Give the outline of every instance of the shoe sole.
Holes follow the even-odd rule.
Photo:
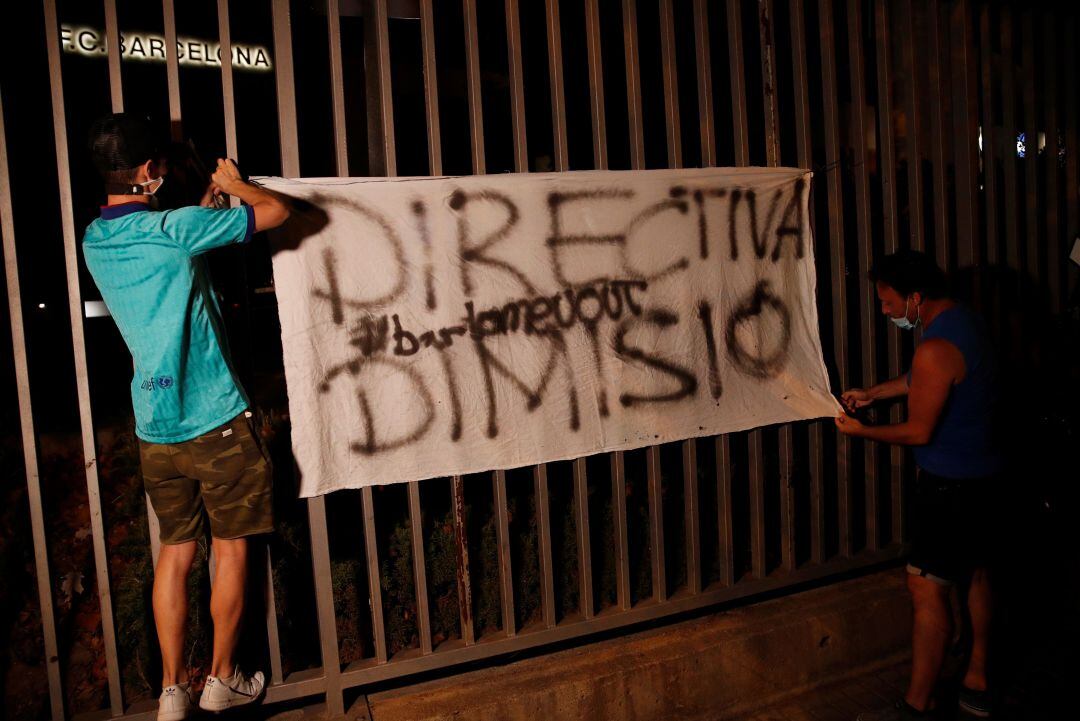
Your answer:
[[[961,712],[979,718],[989,718],[991,715],[991,711],[983,709],[978,709],[962,703],[958,704],[958,705]]]
[[[188,717],[191,713],[191,709],[189,706],[189,709],[181,711],[172,711],[164,713],[159,712],[156,718],[159,721],[182,721]]]
[[[203,710],[218,713],[237,707],[259,702],[265,693],[265,685],[256,696],[245,699],[241,701],[228,701],[219,706],[215,705],[204,705],[200,697],[199,708]]]

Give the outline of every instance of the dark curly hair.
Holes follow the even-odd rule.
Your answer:
[[[904,297],[916,292],[929,299],[937,299],[945,297],[949,294],[948,282],[945,274],[931,256],[923,252],[914,250],[901,250],[881,258],[872,266],[869,276],[873,282],[880,282],[892,288]]]

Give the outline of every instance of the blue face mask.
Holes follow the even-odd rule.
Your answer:
[[[915,322],[910,321],[907,316],[908,310],[909,299],[905,301],[905,311],[903,315],[899,317],[890,317],[890,320],[899,328],[903,330],[913,330],[921,321],[921,314],[920,307],[916,305],[917,317]]]

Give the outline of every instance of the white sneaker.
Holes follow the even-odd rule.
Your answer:
[[[231,678],[223,679],[208,674],[199,702],[200,709],[211,711],[222,711],[237,706],[248,704],[258,700],[265,689],[264,673],[258,671],[247,677],[237,665]]]
[[[157,721],[180,721],[189,715],[192,703],[189,691],[189,682],[181,684],[171,685],[164,688],[159,698]]]

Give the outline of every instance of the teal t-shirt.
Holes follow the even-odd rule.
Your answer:
[[[217,247],[249,241],[254,230],[254,215],[250,206],[228,209],[188,207],[158,213],[142,202],[102,207],[101,216],[89,225],[82,240],[85,261],[134,359],[134,372],[131,389],[137,436],[151,443],[175,443],[190,440],[232,419],[248,407],[248,400],[231,366],[221,316],[202,254]]]

